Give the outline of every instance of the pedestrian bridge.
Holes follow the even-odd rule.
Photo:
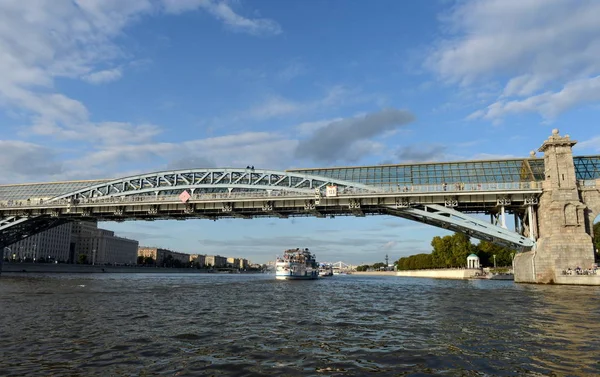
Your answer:
[[[521,249],[533,247],[536,235],[531,230],[544,179],[544,159],[531,157],[518,159],[304,169],[293,169],[282,171],[243,168],[199,169],[157,172],[116,179],[0,185],[0,248],[26,237],[70,220],[85,219],[108,221],[178,219],[202,218],[206,219],[308,216],[320,217],[382,215],[392,215],[468,234],[474,237]],[[574,157],[578,182],[584,187],[594,187],[600,175],[600,156]],[[514,217],[515,230],[507,229],[505,217],[510,214]],[[490,215],[490,222],[474,217],[474,213]]]

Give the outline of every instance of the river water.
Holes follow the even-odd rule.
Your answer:
[[[600,374],[600,287],[520,285],[505,281],[468,281],[359,276],[336,276],[315,281],[275,281],[274,275],[154,274],[4,274],[0,279],[0,376],[359,376],[374,373],[383,376],[534,376],[557,375],[591,376]]]

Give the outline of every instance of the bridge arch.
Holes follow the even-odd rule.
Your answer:
[[[329,185],[335,185],[339,191],[351,190],[357,192],[378,192],[378,187],[343,180],[331,179],[327,177],[297,173],[272,170],[238,169],[232,168],[222,169],[210,168],[208,169],[197,169],[157,172],[121,178],[91,186],[51,198],[48,202],[66,199],[82,199],[115,197],[137,195],[170,195],[189,190],[193,193],[214,193],[248,191],[284,191],[311,194],[316,190],[323,191]]]

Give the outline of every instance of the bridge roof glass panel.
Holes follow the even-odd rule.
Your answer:
[[[600,156],[587,156],[583,157],[574,157],[574,163],[576,171],[576,175],[577,179],[582,180],[591,180],[600,178]]]
[[[478,183],[527,182],[544,179],[543,172],[543,159],[515,159],[511,160],[477,161],[457,162],[386,165],[303,169],[291,169],[287,171],[318,175],[372,185],[381,186],[404,185],[427,185],[447,183]]]
[[[0,201],[21,201],[29,199],[48,199],[63,194],[104,182],[107,180],[94,180],[92,181],[70,181],[64,182],[42,183],[21,184],[9,185],[0,185]]]

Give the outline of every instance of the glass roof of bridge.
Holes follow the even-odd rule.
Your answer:
[[[309,174],[326,176],[330,178],[350,181],[373,185],[423,185],[449,183],[490,183],[544,181],[544,160],[540,158],[458,162],[385,165],[346,167],[297,169],[290,169],[289,172],[297,172]],[[600,155],[591,157],[574,157],[577,178],[583,180],[600,178]]]
[[[70,181],[62,182],[40,183],[5,185],[0,185],[0,200],[4,201],[13,200],[24,200],[28,199],[51,198],[59,195],[108,181],[106,180],[88,180],[86,181]]]
[[[302,169],[290,169],[289,172],[293,172],[324,176],[334,179],[346,180],[361,183],[375,185],[411,185],[451,183],[479,183],[540,181],[544,179],[544,162],[542,158],[528,158],[520,159],[435,163],[430,163],[324,168]],[[88,181],[74,181],[4,185],[0,185],[0,201],[50,198],[112,180],[90,180]],[[600,156],[576,156],[574,160],[577,179],[582,180],[600,179]]]

